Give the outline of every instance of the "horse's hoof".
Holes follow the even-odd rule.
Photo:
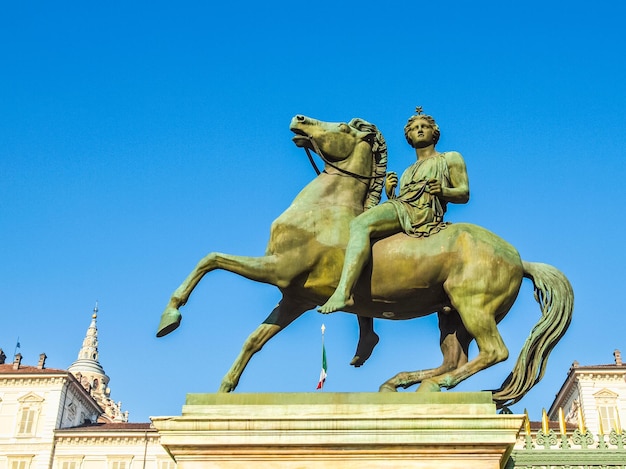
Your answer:
[[[379,387],[379,392],[397,392],[397,391],[396,387],[387,383],[385,383]]]
[[[358,368],[358,367],[362,366],[365,360],[361,360],[360,356],[359,355],[355,355],[352,360],[351,359],[350,365]]]
[[[167,307],[163,313],[161,317],[160,323],[157,332],[156,337],[162,337],[168,334],[178,328],[181,322],[182,316],[178,309],[171,307]]]
[[[362,339],[360,339],[354,356],[350,363],[353,367],[358,367],[362,366],[365,362],[371,355],[375,346],[376,346],[379,341],[379,336],[374,332],[372,332]]]
[[[439,384],[433,380],[428,379],[423,381],[417,389],[416,392],[440,392],[441,388]]]

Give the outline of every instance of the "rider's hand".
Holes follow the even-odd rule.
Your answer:
[[[386,194],[388,198],[393,198],[395,193],[395,189],[398,183],[398,178],[396,173],[394,172],[388,172],[386,176],[385,184],[385,188]]]
[[[430,193],[430,194],[439,196],[442,195],[442,186],[440,181],[436,179],[431,179],[427,181],[426,188],[426,192]]]

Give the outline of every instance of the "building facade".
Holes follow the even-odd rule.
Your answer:
[[[110,396],[109,379],[99,362],[96,319],[98,310],[96,306],[76,361],[66,370],[45,368],[46,355],[42,353],[36,366],[23,365],[21,354],[17,353],[11,363],[6,363],[6,356],[0,348],[0,469],[172,469],[177,466],[160,444],[158,434],[150,423],[128,423],[128,413],[121,410],[121,403],[113,401]]]
[[[622,362],[620,350],[614,350],[614,363],[589,366],[582,366],[575,361],[548,412],[544,412],[544,421],[532,424],[529,422],[519,436],[518,441],[509,461],[507,468],[537,469],[542,468],[560,469],[597,468],[626,469],[626,436],[621,423],[626,416],[626,367]]]
[[[615,350],[613,364],[589,366],[582,366],[575,361],[569,371],[566,379],[549,410],[548,416],[555,421],[558,417],[559,408],[563,409],[566,421],[578,425],[579,417],[583,418],[586,426],[593,434],[606,433],[621,427],[621,417],[626,418],[626,365],[623,364],[620,350]]]

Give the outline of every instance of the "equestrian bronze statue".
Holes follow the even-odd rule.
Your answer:
[[[549,354],[568,328],[573,310],[573,291],[566,277],[551,265],[523,261],[514,247],[486,229],[472,224],[452,223],[428,236],[411,236],[403,231],[371,240],[371,251],[354,284],[349,290],[349,302],[342,298],[340,308],[334,305],[327,312],[338,310],[352,313],[366,320],[373,318],[400,320],[422,317],[434,313],[438,314],[443,362],[438,368],[398,373],[380,386],[380,391],[394,391],[420,383],[419,392],[452,388],[474,374],[506,359],[509,353],[496,327],[516,300],[523,278],[533,281],[541,316],[524,345],[512,372],[499,389],[491,392],[498,407],[508,406],[520,400],[543,376]],[[213,252],[204,257],[173,294],[161,318],[156,336],[164,336],[180,326],[181,316],[179,311],[204,275],[216,269],[227,270],[252,280],[274,285],[282,292],[282,299],[266,319],[246,340],[237,358],[221,382],[219,392],[233,392],[250,359],[275,335],[305,312],[327,303],[340,283],[352,222],[366,210],[378,206],[386,177],[387,151],[384,139],[375,126],[361,119],[354,119],[347,123],[329,123],[298,115],[291,122],[295,145],[318,153],[325,163],[324,170],[301,191],[286,211],[272,223],[266,254],[260,257],[247,257]],[[467,357],[471,340],[476,340],[478,355]]]

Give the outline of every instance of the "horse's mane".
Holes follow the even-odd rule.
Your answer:
[[[367,196],[364,206],[365,211],[366,210],[375,206],[379,203],[382,195],[382,190],[385,179],[387,164],[387,146],[383,136],[376,126],[360,118],[355,118],[350,121],[349,125],[360,131],[367,131],[375,133],[372,142],[372,155],[374,160],[373,164],[372,179],[371,179]]]

